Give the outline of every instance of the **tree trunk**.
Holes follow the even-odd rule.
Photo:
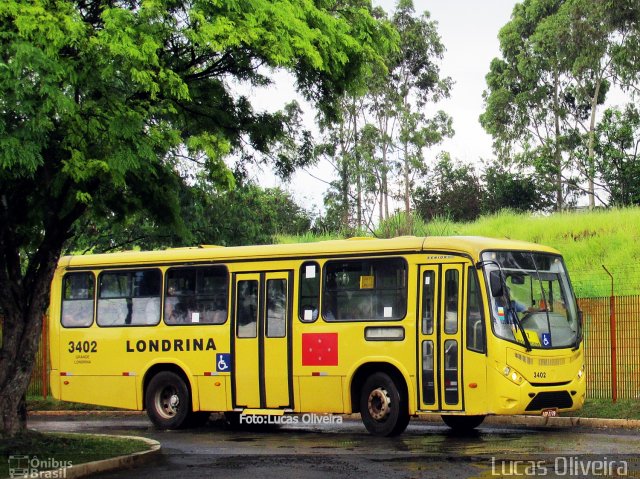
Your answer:
[[[560,143],[560,138],[561,132],[560,127],[559,108],[559,81],[557,67],[554,72],[554,120],[555,126],[554,153],[554,167],[556,168],[554,181],[555,185],[556,200],[555,211],[561,211],[563,207],[562,174],[562,153]]]
[[[591,112],[588,136],[588,162],[587,166],[588,186],[589,208],[592,209],[595,207],[595,196],[594,173],[595,141],[595,129],[596,115],[598,103],[599,92],[601,84],[601,78],[598,78],[595,85],[595,90],[591,102]]]
[[[11,437],[25,430],[26,426],[26,411],[25,396],[35,364],[34,359],[36,355],[42,330],[42,319],[48,307],[51,282],[66,236],[66,222],[62,219],[60,231],[47,231],[37,251],[30,258],[24,275],[20,266],[18,249],[12,249],[11,233],[5,230],[4,235],[0,235],[0,308],[3,312],[4,318],[2,326],[2,346],[0,350],[0,436]]]
[[[404,166],[403,170],[404,182],[404,195],[405,211],[408,221],[411,213],[410,206],[410,167],[408,147],[408,142],[405,141],[404,146]]]
[[[31,309],[24,315],[5,312],[3,327],[3,343],[0,355],[0,406],[0,434],[4,437],[11,437],[25,430],[27,421],[25,396],[35,364],[34,358],[37,352],[42,330],[42,318],[45,308],[41,306]],[[47,299],[49,291],[47,286],[46,291],[34,292],[34,302],[42,305],[48,303]]]
[[[357,113],[355,101],[355,97],[354,96],[353,105],[353,112],[354,118],[353,122],[354,134],[354,155],[355,165],[356,185],[357,193],[356,204],[356,226],[359,232],[362,230],[362,176],[360,160],[359,147],[358,143],[359,141],[358,135],[357,118],[358,113]]]
[[[383,217],[381,217],[381,220],[385,220],[389,218],[388,188],[388,184],[387,165],[388,165],[387,154],[386,148],[383,149],[382,164],[382,176],[381,174],[382,182],[381,200],[382,202]]]

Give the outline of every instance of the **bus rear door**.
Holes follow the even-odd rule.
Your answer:
[[[234,408],[263,409],[283,409],[292,407],[291,345],[290,341],[292,272],[277,272],[243,273],[234,275],[234,302],[235,312],[232,326],[234,330],[233,357],[233,387],[232,391]]]

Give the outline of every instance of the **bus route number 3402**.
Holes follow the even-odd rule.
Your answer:
[[[73,341],[69,341],[68,346],[68,353],[88,353],[93,352],[93,353],[97,352],[97,341],[79,341],[75,342]]]
[[[546,379],[546,372],[536,371],[538,372],[534,372],[534,378],[537,379]]]

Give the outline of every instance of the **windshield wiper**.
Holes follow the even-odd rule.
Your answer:
[[[532,347],[524,329],[518,317],[510,297],[509,289],[506,283],[505,275],[500,264],[496,261],[492,260],[484,260],[476,263],[476,269],[482,269],[485,265],[490,264],[496,265],[499,271],[500,286],[502,294],[498,293],[495,295],[493,295],[494,290],[493,291],[492,280],[490,280],[491,293],[495,298],[502,296],[502,300],[506,300],[506,313],[512,316],[511,322],[512,320],[518,329],[519,328],[523,337],[523,341],[527,351],[528,352],[532,351]],[[515,338],[515,331],[514,333],[514,340]]]
[[[519,330],[520,330],[522,335],[524,344],[526,348],[527,352],[531,352],[532,348],[529,339],[523,326],[511,301],[510,297],[508,297],[508,291],[507,293],[508,305],[507,312],[511,315],[511,319]]]

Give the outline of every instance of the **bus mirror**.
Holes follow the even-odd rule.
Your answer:
[[[504,295],[503,286],[503,282],[500,276],[500,271],[492,271],[489,276],[490,280],[490,285],[491,293],[493,297],[500,297]]]
[[[510,275],[511,281],[512,284],[523,285],[525,282],[524,276],[519,274],[512,274],[514,275]]]

